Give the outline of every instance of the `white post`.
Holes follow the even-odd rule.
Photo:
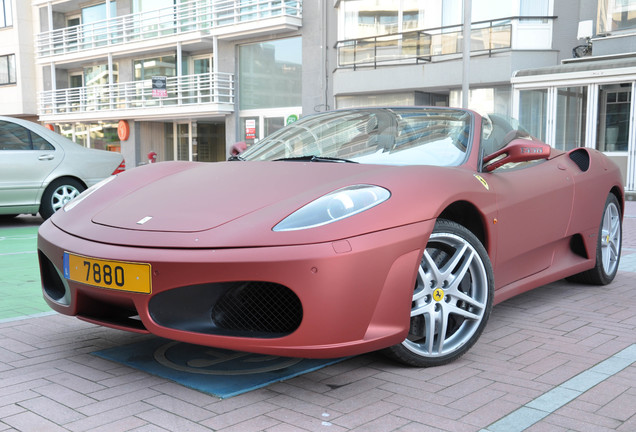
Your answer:
[[[212,71],[210,75],[210,91],[213,92],[213,98],[211,98],[211,102],[218,103],[219,92],[219,88],[218,84],[217,79],[219,73],[218,46],[218,37],[216,34],[213,38],[213,66]]]
[[[113,63],[112,53],[110,51],[108,54],[108,81],[109,103],[109,108],[112,109],[114,108],[114,102],[113,98],[114,94],[113,88],[114,84]]]
[[[463,0],[463,45],[462,49],[463,57],[462,55],[463,63],[462,86],[462,108],[468,108],[469,96],[469,86],[470,64],[470,54],[471,32],[471,0]]]
[[[182,66],[182,42],[178,40],[176,48],[176,58],[177,66],[176,64],[177,73],[176,86],[178,105],[182,105],[182,87],[183,83],[182,78],[183,73]]]
[[[49,55],[53,55],[55,54],[54,50],[53,37],[53,24],[52,7],[52,3],[49,1],[47,4],[48,23],[49,47]],[[63,40],[63,47],[66,42],[65,37]]]

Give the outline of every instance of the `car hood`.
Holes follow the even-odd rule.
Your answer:
[[[459,168],[419,167],[402,167],[375,165],[281,161],[277,162],[232,162],[208,163],[167,162],[141,167],[125,172],[67,212],[58,212],[51,220],[56,226],[76,236],[106,243],[153,247],[238,247],[299,244],[335,240],[433,218],[442,202],[435,199],[425,202],[416,200],[414,205],[412,192],[431,182],[448,184],[442,179],[453,171],[466,171]],[[339,188],[359,184],[374,184],[390,189],[391,199],[360,214],[328,225],[291,232],[275,232],[271,229],[285,217],[312,201]],[[442,186],[439,193],[452,200],[451,194]]]

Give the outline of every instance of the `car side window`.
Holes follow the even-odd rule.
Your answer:
[[[54,148],[48,141],[24,127],[10,122],[0,120],[0,150],[54,150]]]
[[[52,145],[46,140],[34,132],[33,131],[29,131],[31,137],[32,145],[34,150],[55,150],[54,146]]]
[[[25,128],[16,124],[4,121],[0,121],[0,150],[32,150],[29,134],[29,131]]]

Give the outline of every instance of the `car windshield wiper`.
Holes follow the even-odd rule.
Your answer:
[[[239,155],[233,155],[228,158],[228,161],[245,161],[245,159]]]
[[[302,161],[317,162],[326,162],[347,163],[359,163],[354,161],[346,159],[341,158],[329,157],[325,157],[314,155],[307,155],[305,156],[282,158],[276,159],[273,161],[299,161],[304,162]]]

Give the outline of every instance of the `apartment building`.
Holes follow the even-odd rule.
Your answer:
[[[318,67],[325,35],[320,26],[321,18],[328,9],[320,2],[303,3],[299,0],[103,0],[96,2],[73,0],[32,0],[39,24],[35,42],[35,60],[41,85],[38,100],[40,120],[64,135],[85,146],[123,152],[130,167],[147,162],[147,153],[155,152],[158,160],[184,160],[215,161],[227,159],[229,147],[236,141],[245,140],[251,143],[304,113],[303,100],[315,106],[327,103],[319,80],[323,69]],[[301,86],[303,82],[318,84]],[[308,22],[306,14],[314,18]]]
[[[85,146],[122,151],[131,166],[146,162],[148,152],[156,152],[159,160],[223,161],[235,141],[254,142],[302,115],[333,108],[376,105],[462,105],[463,0],[302,0],[32,0],[37,29],[34,42],[40,120]],[[633,80],[629,76],[631,55],[636,49],[630,36],[636,0],[472,0],[469,107],[481,112],[494,112],[518,116],[540,137],[559,149],[584,144],[615,155],[623,169],[628,187],[634,189],[633,96]],[[579,23],[591,21],[593,35],[579,39]],[[624,113],[617,131],[611,128],[613,109]],[[606,82],[608,68],[617,74]],[[560,76],[564,87],[553,85]],[[565,100],[560,89],[567,88]],[[576,114],[578,123],[569,119]],[[567,109],[560,106],[567,99]]]
[[[32,120],[37,120],[37,108],[35,87],[36,83],[34,62],[33,23],[30,4],[26,2],[22,2],[15,0],[0,0],[0,62],[0,115],[26,118]]]

